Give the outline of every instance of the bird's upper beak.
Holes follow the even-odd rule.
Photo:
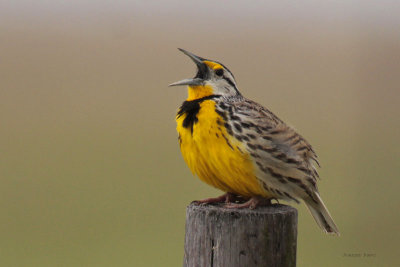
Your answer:
[[[188,85],[190,86],[203,85],[206,78],[208,74],[208,69],[207,65],[202,61],[206,60],[189,52],[183,49],[179,48],[178,49],[192,59],[193,61],[196,65],[198,69],[198,71],[195,77],[191,79],[185,79],[171,84],[168,86],[173,86]]]

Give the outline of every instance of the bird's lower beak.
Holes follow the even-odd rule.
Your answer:
[[[202,79],[194,78],[192,79],[186,79],[172,83],[168,86],[178,86],[182,85],[195,86],[203,84],[203,80]]]
[[[175,86],[186,85],[190,86],[203,85],[204,81],[208,74],[208,69],[207,65],[202,61],[206,60],[189,52],[183,49],[179,48],[178,49],[192,59],[193,61],[196,65],[198,69],[198,71],[195,77],[191,79],[185,79],[171,84],[168,86]]]

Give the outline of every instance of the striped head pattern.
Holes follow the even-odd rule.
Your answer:
[[[221,96],[231,96],[240,95],[240,94],[237,88],[236,82],[232,73],[228,68],[221,63],[213,60],[209,60],[195,55],[183,49],[178,49],[185,54],[193,60],[197,67],[197,73],[195,77],[190,79],[186,79],[170,84],[172,86],[187,85],[189,89],[189,95],[187,100],[193,100],[205,97],[212,95]]]

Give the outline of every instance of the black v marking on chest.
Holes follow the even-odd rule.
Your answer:
[[[184,101],[179,109],[178,113],[177,114],[177,118],[179,118],[183,115],[185,114],[186,115],[184,120],[183,121],[182,125],[185,129],[190,127],[192,135],[193,133],[193,128],[194,124],[198,122],[198,120],[197,115],[200,110],[200,105],[203,101],[218,98],[222,96],[218,95],[211,95],[205,97],[189,101]]]

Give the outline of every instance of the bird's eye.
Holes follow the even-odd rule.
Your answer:
[[[217,69],[216,71],[215,69],[215,74],[218,76],[222,76],[223,74],[223,69]]]

